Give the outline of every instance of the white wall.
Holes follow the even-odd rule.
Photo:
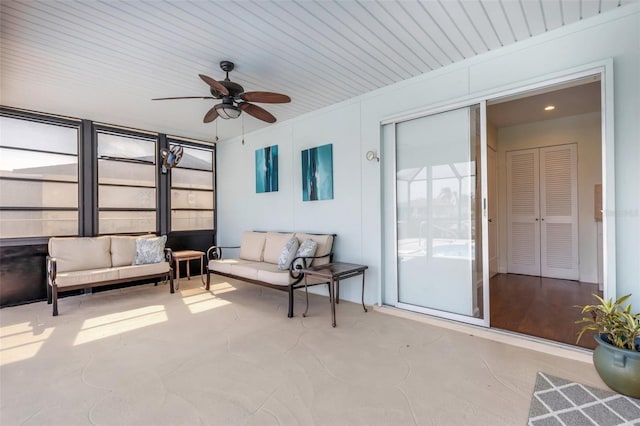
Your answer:
[[[597,231],[594,216],[594,185],[601,182],[601,144],[600,113],[590,113],[576,116],[502,128],[498,129],[497,159],[498,165],[498,184],[499,270],[503,273],[507,271],[507,216],[506,193],[507,184],[506,177],[506,151],[543,147],[571,143],[576,143],[578,147],[578,178],[579,262],[579,276],[581,282],[597,283]]]
[[[613,58],[615,90],[615,153],[616,204],[606,207],[609,220],[616,223],[617,294],[634,292],[633,303],[640,307],[640,265],[637,254],[640,250],[640,142],[640,92],[638,80],[640,73],[640,5],[632,4],[593,18],[405,81],[351,100],[245,136],[246,144],[242,146],[239,138],[218,143],[218,242],[225,244],[239,242],[241,231],[247,229],[313,230],[338,233],[336,252],[338,260],[361,262],[368,264],[366,302],[378,302],[381,288],[388,292],[381,277],[385,261],[392,265],[392,260],[382,256],[382,218],[381,163],[365,161],[364,154],[370,149],[381,151],[380,121],[420,109],[425,110],[468,99],[491,96],[508,89],[520,87],[584,69],[587,65]],[[335,200],[302,203],[300,183],[300,149],[334,143],[334,180]],[[254,149],[279,144],[280,164],[280,192],[271,194],[254,194]],[[345,284],[340,295],[355,302],[359,297],[358,285]],[[381,152],[383,162],[387,153]]]

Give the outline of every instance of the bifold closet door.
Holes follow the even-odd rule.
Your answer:
[[[540,232],[539,209],[539,149],[532,149],[506,152],[507,173],[508,239],[508,273],[531,275],[540,275]]]
[[[540,188],[541,194],[540,203],[541,261],[541,276],[573,280],[579,280],[578,249],[577,177],[577,147],[574,143],[559,146],[540,148]]]
[[[577,148],[575,144],[514,151],[507,152],[508,257],[508,272],[513,273],[575,280],[579,279],[578,256],[577,174]]]

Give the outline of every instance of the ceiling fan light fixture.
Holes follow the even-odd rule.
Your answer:
[[[235,105],[228,103],[222,103],[215,106],[219,116],[224,119],[235,119],[239,117],[242,111]]]

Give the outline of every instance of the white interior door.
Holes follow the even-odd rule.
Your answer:
[[[508,226],[508,273],[532,275],[540,275],[540,232],[539,209],[539,149],[534,149],[507,152],[507,186]]]
[[[493,148],[487,146],[487,185],[488,215],[489,260],[489,277],[496,275],[498,271],[498,256],[497,219],[497,181],[496,177],[497,173],[496,152]]]
[[[579,279],[578,256],[577,171],[577,146],[573,144],[514,151],[507,152],[507,175],[508,189],[507,193],[508,213],[508,272],[513,273],[575,280]]]
[[[577,150],[576,144],[540,148],[540,187],[541,195],[540,199],[541,243],[541,276],[574,280],[579,280],[578,249]]]

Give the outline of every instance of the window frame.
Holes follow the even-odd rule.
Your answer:
[[[32,111],[0,105],[0,115],[15,119],[72,128],[77,130],[76,154],[51,151],[54,155],[75,155],[77,162],[76,182],[61,180],[61,183],[73,183],[77,185],[78,207],[68,209],[77,212],[78,230],[73,236],[99,236],[98,219],[99,210],[98,203],[98,132],[104,132],[126,137],[135,137],[155,141],[155,206],[156,234],[196,235],[205,232],[213,232],[214,238],[217,227],[217,155],[215,142],[199,140],[156,132],[97,122],[85,119]],[[160,150],[170,144],[178,144],[186,147],[211,151],[212,161],[213,222],[210,229],[202,229],[178,231],[171,231],[171,190],[170,173],[162,174],[160,165]],[[52,235],[8,238],[0,238],[0,247],[39,245],[46,245]],[[3,210],[45,210],[35,207],[22,209],[7,207]],[[53,208],[49,210],[67,211],[67,208]],[[45,151],[24,147],[25,151]],[[17,149],[14,147],[5,146],[10,149]],[[31,181],[39,181],[35,179],[25,179]]]
[[[51,179],[42,179],[7,177],[0,177],[0,179],[8,181],[37,182],[66,183],[75,183],[77,188],[77,207],[19,207],[15,206],[5,207],[0,207],[0,211],[45,211],[76,212],[77,224],[77,232],[73,235],[59,235],[63,236],[76,236],[81,235],[83,210],[82,195],[82,160],[83,153],[82,134],[82,120],[78,119],[4,107],[0,107],[0,116],[23,121],[75,129],[77,133],[75,154],[24,147],[17,147],[0,144],[0,148],[21,151],[66,156],[76,158],[76,181],[70,181]],[[0,247],[40,244],[49,242],[50,234],[41,236],[28,236],[0,238]]]
[[[160,138],[158,133],[133,130],[104,124],[94,124],[92,131],[92,143],[94,150],[94,154],[91,159],[93,168],[95,181],[93,185],[93,192],[95,199],[92,207],[94,211],[94,217],[92,234],[97,236],[104,235],[116,235],[139,234],[151,232],[143,230],[120,232],[116,233],[112,232],[103,233],[100,229],[100,212],[111,212],[116,211],[129,212],[154,212],[155,221],[152,233],[159,234],[161,218],[159,212],[161,210],[160,195],[160,191],[161,183],[157,173],[157,168],[159,165]],[[142,185],[130,185],[107,183],[100,183],[100,175],[99,164],[100,160],[138,164],[150,165],[154,167],[154,186]],[[133,139],[137,139],[153,143],[153,161],[137,160],[133,158],[122,158],[106,156],[103,159],[99,154],[99,134],[104,134]],[[153,188],[155,194],[154,199],[154,208],[140,208],[100,207],[99,192],[100,194],[100,186],[113,187],[142,188]]]
[[[211,170],[207,170],[182,166],[180,163],[176,168],[195,171],[210,172],[212,175],[211,190],[199,188],[174,187],[172,179],[168,179],[167,192],[167,209],[168,213],[167,222],[167,227],[170,233],[181,233],[204,232],[208,231],[215,232],[217,225],[217,192],[216,188],[217,178],[216,174],[217,166],[217,154],[215,145],[209,145],[188,140],[177,137],[167,137],[166,144],[168,148],[175,144],[187,148],[198,149],[204,151],[209,151],[211,155]],[[176,230],[173,229],[173,216],[174,210],[183,211],[212,211],[212,219],[211,228]],[[212,197],[213,205],[211,209],[191,208],[174,208],[172,205],[172,192],[174,189],[178,190],[202,192],[212,193]]]

